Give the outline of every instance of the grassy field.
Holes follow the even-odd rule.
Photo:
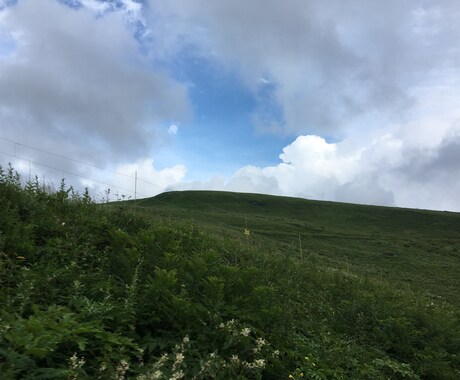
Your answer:
[[[460,306],[460,214],[458,213],[358,205],[255,194],[204,191],[165,192],[153,198],[140,200],[135,203],[143,213],[165,220],[189,221],[216,235],[231,236],[244,242],[300,258],[302,247],[302,258],[329,267],[345,269],[353,273],[378,279],[411,290],[424,293]],[[246,227],[250,230],[249,240],[243,233]]]
[[[0,168],[0,350],[1,379],[134,379],[138,380],[187,379],[289,379],[342,380],[435,379],[456,380],[460,378],[460,317],[458,297],[458,214],[371,207],[248,194],[205,192],[166,193],[157,197],[133,202],[95,204],[88,193],[79,195],[63,182],[59,190],[50,194],[38,180],[24,184],[11,167],[4,171]]]

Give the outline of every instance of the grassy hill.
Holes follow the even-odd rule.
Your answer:
[[[325,266],[338,267],[360,275],[367,275],[405,288],[435,296],[460,306],[460,213],[359,205],[256,194],[204,191],[165,192],[153,198],[137,201],[136,205],[145,212],[181,221],[188,220],[215,234],[245,239],[243,233],[246,226],[250,231],[250,244],[300,257],[300,245],[303,258]]]
[[[1,379],[367,379],[460,379],[460,321],[457,284],[438,280],[457,274],[458,214],[367,207],[245,194],[197,192],[169,193],[133,203],[94,204],[88,194],[78,195],[63,183],[59,191],[49,194],[37,180],[23,185],[12,169],[0,172],[0,365]],[[449,267],[435,263],[449,257]],[[252,234],[243,234],[246,225]]]

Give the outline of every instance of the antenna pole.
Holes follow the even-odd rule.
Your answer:
[[[134,198],[136,201],[137,197],[137,169],[135,172],[135,191]]]

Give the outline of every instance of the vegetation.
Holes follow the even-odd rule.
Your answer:
[[[287,253],[300,258],[300,245],[303,258],[322,266],[343,269],[361,276],[368,276],[381,281],[385,281],[404,289],[425,294],[460,306],[460,287],[457,282],[460,277],[460,214],[456,213],[358,205],[255,194],[246,194],[203,191],[166,192],[156,197],[131,203],[125,201],[124,205],[136,205],[138,211],[162,222],[170,220],[189,220],[195,225],[211,233],[228,236],[237,239],[244,238],[243,232],[246,227],[250,230],[249,244],[253,247]]]
[[[410,231],[400,231],[406,222],[402,219],[381,223],[379,217],[355,206],[337,205],[327,211],[326,203],[308,203],[317,213],[305,220],[302,207],[291,199],[271,198],[273,209],[260,196],[230,195],[226,196],[260,198],[259,204],[234,204],[230,209],[218,203],[219,194],[196,194],[204,197],[209,208],[181,200],[179,194],[166,194],[159,198],[144,201],[135,208],[129,202],[101,205],[94,204],[87,193],[80,196],[63,183],[59,191],[49,194],[37,180],[22,186],[19,178],[11,168],[0,172],[0,304],[0,372],[5,379],[334,379],[460,379],[460,323],[456,284],[436,282],[429,271],[441,271],[436,261],[449,258],[448,277],[458,272],[458,252],[453,248],[458,239],[458,215],[408,211],[407,218],[414,221]],[[428,294],[403,286],[402,269],[383,260],[372,266],[372,259],[360,243],[364,241],[383,241],[383,236],[398,247],[408,241],[422,245],[433,244],[433,270],[425,264],[411,268],[410,277],[415,284],[420,276],[427,276]],[[372,227],[364,220],[346,219],[347,207],[376,220]],[[408,262],[417,257],[417,246],[411,246],[388,259],[409,255]],[[384,277],[373,275],[378,264],[386,271]],[[300,233],[303,250],[293,243]],[[251,235],[242,234],[247,222]],[[344,251],[348,260],[339,259]],[[223,202],[231,201],[222,193]],[[450,249],[435,245],[441,242]],[[443,297],[442,287],[449,293]]]

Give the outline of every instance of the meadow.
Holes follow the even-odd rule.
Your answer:
[[[458,283],[460,278],[460,214],[458,213],[359,205],[256,194],[203,191],[165,192],[156,197],[135,202],[137,209],[154,217],[163,216],[163,221],[169,218],[179,221],[188,221],[211,233],[245,239],[243,233],[246,228],[250,231],[249,245],[266,249],[275,247],[281,252],[300,258],[301,247],[303,259],[328,267],[344,269],[349,272],[389,282],[402,288],[424,293],[460,306],[460,287]]]
[[[50,193],[38,180],[23,183],[11,167],[0,171],[0,364],[2,379],[414,379],[460,379],[459,247],[460,214],[353,205],[260,195],[212,192],[174,192],[143,200],[95,204],[88,193],[79,194],[63,182],[58,190]]]

